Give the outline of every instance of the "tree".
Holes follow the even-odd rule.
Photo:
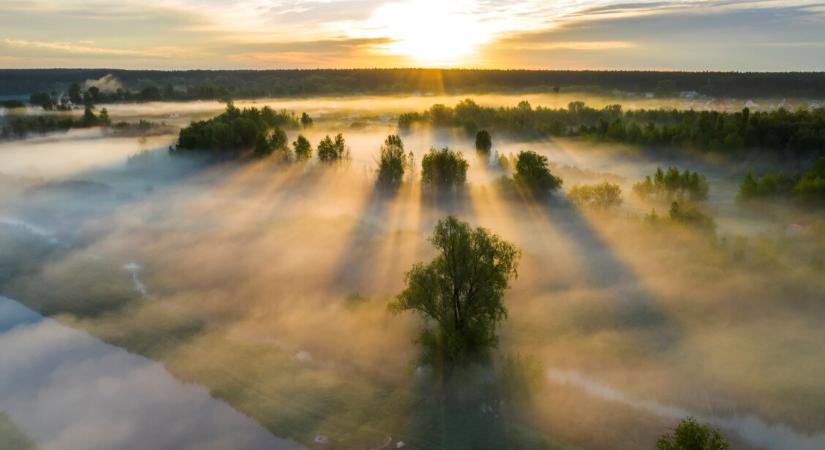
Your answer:
[[[301,116],[300,121],[301,125],[305,128],[311,127],[313,124],[313,120],[305,111]]]
[[[339,133],[334,140],[327,135],[318,145],[317,152],[319,160],[327,163],[339,161],[348,158],[349,154],[343,135]]]
[[[726,450],[730,448],[729,444],[723,437],[718,429],[706,424],[700,424],[694,419],[690,417],[681,421],[672,433],[668,433],[659,438],[656,445],[656,450]]]
[[[433,148],[422,158],[422,183],[439,189],[456,188],[461,187],[465,183],[467,170],[469,166],[462,154],[446,147],[440,150]]]
[[[35,92],[30,95],[29,102],[33,105],[41,106],[45,110],[49,110],[53,109],[55,105],[55,101],[53,97],[48,93],[44,92]]]
[[[408,163],[408,158],[405,152],[402,140],[399,135],[389,135],[386,139],[380,150],[377,184],[384,189],[395,190],[400,186]]]
[[[310,143],[303,135],[299,135],[293,143],[294,152],[297,160],[307,160],[311,158],[312,154],[312,147]]]
[[[483,155],[488,156],[492,148],[492,141],[490,133],[486,130],[481,130],[476,134],[475,143],[475,147],[478,152]]]
[[[551,191],[559,188],[562,184],[562,180],[552,175],[549,170],[547,158],[533,151],[522,151],[517,155],[516,166],[516,172],[514,176],[514,181],[520,186],[528,189],[535,195],[544,195]]]
[[[73,104],[78,105],[82,103],[81,88],[77,83],[72,83],[68,91],[69,99]]]
[[[97,102],[99,101],[100,97],[100,89],[96,86],[93,86],[89,87],[88,92],[91,98],[92,102],[98,103]]]
[[[406,275],[406,287],[390,305],[395,312],[414,311],[424,318],[427,324],[420,341],[425,347],[425,358],[437,365],[444,364],[449,366],[483,357],[498,343],[497,328],[508,313],[502,299],[511,279],[516,277],[520,251],[512,244],[482,228],[472,229],[468,224],[448,215],[436,225],[430,241],[438,251],[438,256],[427,264],[416,263]]]
[[[94,113],[91,107],[85,106],[84,113],[81,119],[81,125],[86,127],[90,127],[95,126],[99,124],[99,119]]]
[[[111,120],[109,116],[108,111],[106,108],[102,108],[99,114],[98,118],[101,125],[108,126],[111,124]]]

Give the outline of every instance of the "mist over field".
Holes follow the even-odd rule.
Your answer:
[[[653,448],[658,437],[688,415],[720,428],[734,449],[825,449],[825,361],[822,357],[825,220],[822,210],[775,205],[749,209],[735,201],[742,177],[750,170],[784,164],[761,155],[734,160],[711,155],[562,138],[528,140],[493,134],[493,149],[503,156],[530,149],[548,158],[551,172],[564,180],[561,190],[542,202],[506,191],[499,179],[507,171],[476,154],[472,137],[462,130],[419,126],[399,134],[415,162],[395,194],[376,188],[378,152],[387,135],[397,133],[397,114],[460,101],[453,97],[356,97],[236,102],[238,107],[265,106],[311,115],[315,124],[301,131],[314,146],[325,136],[343,133],[352,158],[338,165],[281,163],[272,158],[215,162],[201,156],[170,154],[178,130],[134,137],[94,127],[0,142],[0,296],[0,307],[16,314],[0,317],[0,408],[14,428],[43,448],[130,448],[164,418],[154,415],[159,409],[199,410],[186,431],[157,435],[151,448],[177,448],[212,441],[210,420],[240,432],[229,447],[272,448],[519,448],[624,449]],[[455,394],[460,402],[439,403],[432,368],[418,361],[420,319],[411,314],[395,314],[386,306],[405,287],[405,272],[436,255],[428,240],[437,222],[448,215],[492,231],[522,251],[518,275],[503,300],[508,312],[491,368],[482,368]],[[715,218],[715,230],[650,223],[651,209],[665,216],[671,203],[634,196],[633,184],[669,165],[702,173],[711,189],[704,208]],[[178,127],[219,114],[225,105],[215,102],[107,104],[112,121],[148,120]],[[461,151],[469,164],[466,189],[446,197],[433,196],[420,184],[421,159],[430,147]],[[567,198],[572,186],[605,182],[620,185],[624,203],[607,211],[583,207]],[[109,442],[83,429],[117,427],[104,421],[122,413],[119,399],[144,398],[143,388],[161,397],[129,406],[134,422],[147,427],[113,434]],[[510,107],[525,99],[536,105],[558,107],[577,99],[600,108],[613,99],[489,95],[474,97],[481,105]],[[32,414],[72,406],[66,385],[74,395],[97,400],[73,418],[41,424]],[[679,99],[659,102],[639,100],[635,107],[699,107]],[[110,384],[112,370],[129,374],[136,386]],[[61,356],[48,362],[44,348]],[[300,131],[286,129],[289,143]]]

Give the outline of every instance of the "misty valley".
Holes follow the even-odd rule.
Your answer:
[[[825,361],[823,357],[825,298],[825,110],[815,97],[731,99],[704,95],[637,95],[552,89],[538,93],[370,93],[338,96],[214,99],[174,91],[124,94],[99,83],[100,89],[72,92],[77,102],[42,95],[0,106],[0,447],[66,449],[158,448],[469,449],[670,449],[681,431],[703,433],[710,449],[818,450],[825,448]]]

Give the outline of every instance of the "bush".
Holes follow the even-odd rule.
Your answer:
[[[323,162],[328,163],[337,162],[349,158],[349,152],[342,134],[339,133],[334,140],[327,135],[318,145],[317,151],[318,159]]]
[[[522,151],[517,155],[515,167],[516,171],[513,178],[517,185],[527,189],[535,195],[540,196],[547,194],[550,191],[558,189],[562,184],[562,180],[552,175],[549,170],[547,158],[533,151]]]
[[[398,188],[402,183],[404,174],[408,164],[408,157],[405,152],[402,140],[399,135],[390,135],[386,139],[380,150],[377,184],[381,188],[393,190]]]
[[[432,147],[422,159],[422,183],[439,189],[450,188],[458,188],[464,185],[466,179],[466,175],[469,165],[461,153],[445,147],[439,151]]]
[[[578,185],[573,187],[568,194],[568,196],[572,202],[579,206],[597,209],[608,209],[620,205],[622,202],[621,189],[619,185],[606,182],[594,185]]]

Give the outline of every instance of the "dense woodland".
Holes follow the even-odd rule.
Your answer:
[[[825,205],[825,158],[820,158],[804,171],[786,175],[780,172],[774,173],[768,173],[758,176],[750,172],[746,176],[740,187],[738,199],[743,202],[748,202],[759,199],[776,199],[783,200],[790,199],[800,203]]]
[[[526,100],[514,107],[506,108],[483,107],[468,98],[453,107],[437,104],[422,113],[414,112],[400,115],[398,123],[400,129],[406,130],[418,122],[440,127],[463,127],[470,135],[483,128],[514,136],[533,138],[560,137],[564,136],[590,138],[601,141],[654,146],[673,146],[704,151],[733,152],[744,149],[768,150],[801,154],[825,152],[825,109],[790,111],[783,109],[753,112],[746,108],[739,112],[656,109],[623,110],[621,105],[612,105],[599,109],[589,107],[582,102],[572,102],[565,108],[532,107]]]
[[[88,80],[98,80],[110,74],[122,83],[121,91],[113,91],[116,98],[122,100],[172,100],[238,98],[249,98],[267,96],[303,96],[328,94],[401,93],[418,93],[435,92],[458,93],[539,90],[592,90],[638,92],[650,92],[660,95],[674,95],[684,91],[693,91],[703,95],[745,98],[771,96],[821,98],[825,92],[825,73],[656,72],[652,71],[553,71],[531,70],[405,69],[292,70],[218,70],[166,71],[99,69],[0,69],[0,95],[26,96],[35,92],[65,92],[73,82],[82,85]]]
[[[43,134],[55,131],[65,131],[74,128],[87,128],[97,126],[106,126],[110,125],[110,120],[107,109],[103,108],[96,114],[93,108],[87,106],[84,110],[83,116],[78,117],[74,117],[70,115],[16,115],[12,117],[0,126],[0,139],[17,139],[24,138],[31,134]]]

